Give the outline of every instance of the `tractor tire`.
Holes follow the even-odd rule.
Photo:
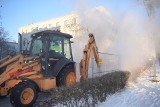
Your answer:
[[[21,82],[17,85],[11,90],[10,99],[10,101],[13,107],[32,107],[36,100],[38,95],[38,90],[36,84],[33,83],[29,81],[25,81]]]
[[[60,72],[57,77],[56,83],[58,84],[56,85],[60,87],[61,86],[71,86],[75,84],[76,82],[76,75],[74,71],[74,68],[73,68],[69,66],[64,68],[60,71]]]

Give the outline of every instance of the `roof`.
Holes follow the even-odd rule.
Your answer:
[[[52,30],[44,30],[46,31],[42,31],[32,34],[31,37],[41,36],[44,35],[45,37],[45,34],[54,34],[62,36],[69,38],[73,38],[73,36],[69,34],[63,33],[58,31]]]

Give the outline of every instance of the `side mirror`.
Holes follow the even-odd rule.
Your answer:
[[[26,42],[27,41],[23,40],[23,46],[26,46]]]
[[[27,46],[29,44],[29,40],[26,38],[24,38],[23,41],[23,46]]]

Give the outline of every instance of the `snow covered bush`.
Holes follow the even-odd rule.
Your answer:
[[[91,78],[86,81],[79,83],[78,83],[71,87],[60,87],[55,89],[50,92],[52,95],[51,99],[42,104],[41,107],[49,107],[56,106],[60,107],[64,106],[69,107],[94,107],[100,102],[101,102],[105,101],[108,95],[111,94],[112,94],[124,88],[127,82],[127,80],[129,77],[130,72],[116,71],[115,72],[109,73],[102,76],[101,77]]]

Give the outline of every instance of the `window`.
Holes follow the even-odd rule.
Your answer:
[[[53,38],[52,36],[49,44],[50,44],[49,50],[51,50],[62,55],[63,55],[62,50],[62,38],[57,36],[53,36]]]
[[[73,20],[73,24],[76,24],[76,18],[71,19]]]
[[[49,42],[50,45],[49,50],[53,52],[54,53],[56,53],[53,55],[58,55],[58,54],[63,56],[64,57],[68,58],[66,59],[71,59],[70,43],[69,39],[61,36],[59,35],[54,35],[56,36],[51,36],[50,43]]]
[[[59,27],[60,25],[60,23],[58,21],[56,24],[56,27]]]
[[[67,26],[68,22],[68,20],[65,20],[64,22],[64,26]]]
[[[64,54],[66,58],[70,59],[71,57],[70,46],[69,39],[64,39]]]
[[[42,43],[41,39],[37,39],[33,42],[32,47],[31,54],[34,55],[36,55],[40,53],[40,49],[42,49]]]
[[[47,25],[49,26],[50,29],[52,25],[52,24]]]

